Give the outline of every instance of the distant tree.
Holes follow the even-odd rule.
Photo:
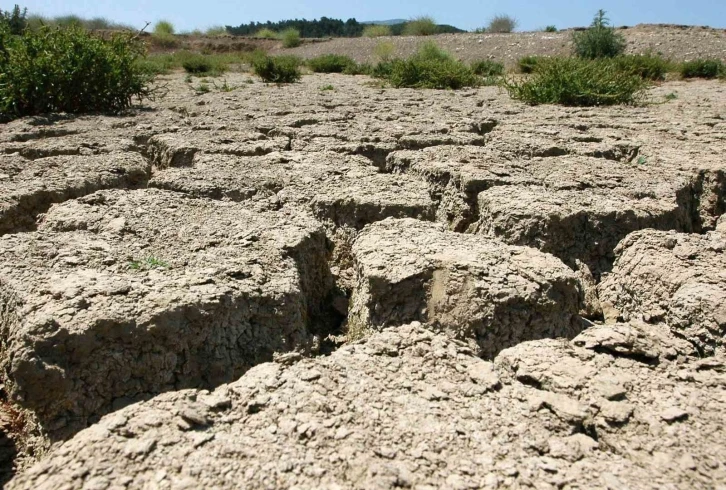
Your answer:
[[[12,11],[7,11],[3,12],[0,8],[0,23],[4,24],[9,30],[12,35],[20,35],[27,26],[27,8],[22,9],[16,4]]]

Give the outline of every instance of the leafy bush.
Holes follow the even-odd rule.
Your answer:
[[[298,46],[301,44],[300,33],[297,29],[292,28],[288,28],[280,33],[280,37],[282,40],[284,48],[293,48]]]
[[[162,20],[156,23],[153,30],[153,34],[159,36],[171,35],[175,34],[175,29],[172,23],[168,21]]]
[[[553,33],[558,31],[557,27],[554,25],[549,25],[545,27],[544,31],[547,32]]]
[[[0,8],[0,24],[4,24],[12,35],[20,35],[28,25],[27,14],[27,8],[21,10],[21,8],[16,4],[12,11],[7,11],[3,12]]]
[[[474,73],[481,76],[501,76],[504,72],[504,66],[502,63],[496,62],[489,60],[483,60],[479,61],[476,61],[471,64],[471,68]]]
[[[619,70],[613,60],[584,60],[576,58],[553,58],[543,62],[539,62],[533,77],[526,80],[505,82],[505,86],[512,98],[519,99],[530,104],[560,104],[570,106],[591,106],[625,104],[636,104],[643,99],[648,82],[642,79],[639,75]]]
[[[599,10],[594,19],[591,25],[587,30],[579,32],[574,32],[572,38],[575,53],[578,57],[587,59],[610,58],[620,55],[625,51],[626,43],[624,36],[616,31],[610,26],[609,21],[604,10]]]
[[[481,83],[479,77],[466,65],[452,58],[450,54],[440,49],[433,43],[429,42],[422,45],[416,54],[405,60],[398,59],[380,62],[372,71],[371,75],[388,81],[393,86],[398,88],[403,87],[443,89],[457,89],[468,86],[477,86]]]
[[[212,26],[205,31],[205,35],[211,37],[219,37],[223,36],[227,34],[225,27],[221,26]]]
[[[277,39],[278,37],[278,33],[272,30],[267,28],[263,28],[255,33],[255,37],[259,38],[268,39]]]
[[[252,60],[253,71],[265,82],[272,83],[292,83],[298,81],[301,77],[301,73],[299,67],[301,63],[299,58],[292,56],[278,56],[272,57],[261,53],[257,53]]]
[[[374,55],[382,61],[386,61],[390,60],[395,52],[395,45],[391,42],[386,41],[378,42],[374,48]]]
[[[151,96],[149,85],[151,77],[138,66],[137,61],[145,55],[143,45],[129,33],[113,35],[107,40],[96,37],[78,26],[65,29],[42,27],[35,31],[26,29],[22,36],[12,36],[0,33],[0,120],[52,112],[82,113],[87,112],[117,112],[130,106],[133,97],[141,98]]]
[[[682,64],[680,68],[681,75],[685,78],[716,78],[720,76],[726,76],[726,65],[723,61],[716,59],[697,59]]]
[[[532,73],[536,70],[537,66],[543,59],[542,57],[534,56],[530,56],[521,57],[518,61],[518,67],[520,72],[526,74]]]
[[[354,60],[347,56],[332,54],[325,54],[311,59],[306,62],[308,66],[314,73],[357,73],[357,64]]]
[[[661,57],[650,54],[642,55],[624,55],[613,59],[617,70],[637,75],[646,80],[660,81],[665,80],[665,77],[671,66],[669,62]]]
[[[423,16],[411,20],[406,23],[403,29],[403,35],[410,36],[424,36],[433,35],[438,33],[438,28],[433,18],[427,16]]]
[[[495,33],[509,33],[513,32],[516,27],[518,23],[516,19],[506,15],[495,15],[489,22],[486,28],[486,32]]]
[[[368,25],[363,31],[363,36],[372,38],[377,37],[383,37],[392,35],[392,31],[390,26],[384,25]]]
[[[193,53],[187,53],[182,62],[182,66],[187,73],[200,75],[201,74],[218,75],[222,73],[226,70],[226,65],[218,60],[214,57]]]

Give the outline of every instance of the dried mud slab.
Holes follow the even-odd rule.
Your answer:
[[[553,254],[576,269],[576,261],[583,261],[599,279],[601,271],[609,271],[614,259],[613,251],[622,238],[634,231],[646,228],[668,229],[683,229],[689,227],[688,217],[677,202],[647,197],[639,199],[631,198],[616,191],[600,189],[576,190],[560,190],[537,186],[503,186],[492,188],[477,195],[480,218],[477,231],[485,236],[497,238],[511,244],[531,246]]]
[[[612,273],[607,276],[599,286],[599,295],[606,320],[610,321],[640,319],[650,322],[666,322],[674,334],[691,342],[701,354],[710,355],[724,350],[724,338],[726,331],[726,235],[717,231],[701,235],[649,230],[645,230],[628,235],[616,248],[617,258]]]
[[[546,337],[572,337],[580,331],[581,323],[577,314],[582,299],[580,285],[574,273],[557,258],[530,248],[512,246],[493,240],[445,231],[441,225],[408,219],[388,219],[366,227],[354,242],[352,250],[357,275],[348,319],[349,329],[390,327],[414,321],[426,322],[459,338],[475,341],[484,356],[491,357],[502,349],[523,341]]]
[[[140,154],[125,152],[86,156],[58,156],[30,161],[18,155],[0,155],[0,234],[29,230],[34,228],[37,215],[46,211],[52,204],[87,195],[101,189],[120,188],[137,188],[145,185],[148,179],[151,166]]]
[[[119,485],[136,488],[302,488],[339,489],[440,488],[584,488],[601,489],[712,488],[724,483],[726,474],[718,455],[726,451],[724,428],[722,423],[724,359],[705,362],[684,356],[680,342],[653,326],[620,324],[615,332],[601,326],[586,331],[573,341],[545,340],[528,342],[502,352],[494,363],[479,360],[466,345],[413,324],[377,333],[363,341],[342,347],[330,356],[289,363],[289,358],[255,367],[237,381],[211,391],[189,390],[167,393],[109,415],[50,453],[47,458],[11,481],[9,489],[108,488]],[[631,358],[644,352],[650,357],[647,363]]]
[[[264,157],[238,157],[219,155],[204,155],[197,157],[191,167],[171,168],[157,173],[150,181],[149,186],[182,192],[191,196],[254,202],[258,206],[272,208],[288,205],[310,210],[316,218],[333,224],[358,229],[369,223],[389,217],[409,217],[426,220],[433,220],[435,207],[425,183],[407,177],[380,173],[367,158],[352,155],[346,156],[331,152],[318,153],[285,152],[271,154]]]
[[[224,132],[211,134],[207,131],[194,131],[169,134],[161,134],[150,137],[147,144],[147,151],[154,165],[159,168],[192,166],[196,154],[225,154],[243,156],[265,155],[272,152],[289,149],[290,140],[285,137],[269,138],[264,134],[251,131],[241,132]]]
[[[276,213],[253,213],[240,204],[187,198],[178,194],[157,190],[105,191],[51,208],[37,232],[6,236],[0,239],[1,361],[6,390],[11,400],[32,411],[49,431],[83,428],[90,417],[151,394],[186,387],[213,386],[236,379],[249,367],[272,358],[272,352],[313,348],[316,323],[332,283],[327,265],[327,241],[321,225],[307,218]]]

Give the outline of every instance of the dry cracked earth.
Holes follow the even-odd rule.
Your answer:
[[[717,81],[671,82],[654,89],[650,106],[609,108],[527,107],[492,87],[453,92],[376,88],[365,76],[309,75],[298,84],[276,88],[234,73],[226,81],[237,90],[197,95],[181,74],[165,78],[170,95],[128,115],[20,119],[0,130],[0,352],[3,478],[10,489],[233,488],[265,489],[514,488],[559,489],[725,489],[726,480],[726,84]]]

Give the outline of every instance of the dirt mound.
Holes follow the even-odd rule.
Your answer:
[[[376,62],[375,48],[381,41],[393,44],[396,56],[406,57],[414,53],[422,43],[432,41],[458,58],[467,62],[491,58],[513,67],[521,57],[532,55],[543,56],[564,56],[572,54],[571,31],[553,32],[528,32],[501,34],[493,33],[474,34],[470,33],[414,37],[408,36],[376,38],[337,38],[318,43],[305,44],[297,48],[286,49],[276,46],[272,51],[309,58],[330,53],[350,56],[359,62]],[[700,58],[715,58],[726,59],[726,30],[691,26],[640,25],[620,30],[627,42],[627,53],[658,53],[675,62]]]

